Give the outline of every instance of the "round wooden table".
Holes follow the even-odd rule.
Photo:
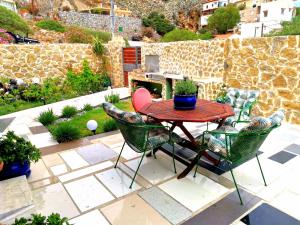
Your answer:
[[[172,124],[171,131],[175,130],[175,127],[179,127],[183,132],[187,136],[189,143],[182,143],[188,148],[196,150],[196,143],[195,139],[191,133],[184,127],[183,122],[218,122],[218,127],[222,126],[222,125],[227,117],[234,116],[233,108],[229,105],[201,99],[197,100],[196,108],[193,110],[178,110],[174,109],[174,105],[173,100],[169,100],[151,103],[147,104],[139,110],[139,113],[146,115],[160,122],[167,122]],[[199,151],[198,154],[187,167],[178,177],[179,179],[185,177],[192,169],[197,162],[198,157],[204,156],[215,164],[216,160],[209,155],[204,151]]]

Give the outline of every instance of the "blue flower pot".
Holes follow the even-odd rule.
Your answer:
[[[196,105],[197,99],[196,95],[175,95],[174,98],[174,108],[178,110],[191,110],[195,109]]]
[[[0,173],[0,180],[9,179],[14,177],[26,175],[27,178],[31,173],[30,167],[30,163],[27,161],[26,161],[22,163],[20,162],[16,162],[5,164],[3,169]]]

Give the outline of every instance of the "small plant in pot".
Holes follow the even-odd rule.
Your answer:
[[[24,175],[29,176],[31,172],[30,167],[30,162],[37,162],[41,157],[40,151],[33,145],[28,141],[27,142],[24,138],[16,136],[13,131],[9,131],[5,136],[1,137],[0,142],[0,151],[1,159],[4,164],[4,168],[0,173],[0,180],[8,179],[11,178]]]
[[[197,100],[197,86],[194,81],[190,80],[189,80],[185,78],[184,80],[176,82],[175,88],[174,101],[174,108],[180,110],[190,110],[195,109],[196,104]]]

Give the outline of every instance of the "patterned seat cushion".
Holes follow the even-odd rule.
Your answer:
[[[149,136],[148,141],[149,141],[147,145],[147,150],[151,150],[156,148],[170,141],[170,137],[169,132],[167,129],[163,128],[159,129],[154,129],[149,131]],[[171,141],[177,143],[175,142],[179,142],[183,139],[175,133],[172,132],[171,135]]]
[[[122,120],[131,123],[144,123],[144,122],[140,114],[133,112],[127,112],[119,109],[112,104],[107,102],[103,103],[103,108],[106,113],[112,117],[116,119]]]

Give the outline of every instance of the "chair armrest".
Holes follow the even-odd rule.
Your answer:
[[[153,125],[147,124],[143,126],[146,128],[144,129],[149,129],[147,130],[154,129],[163,129],[163,128],[168,130],[171,128],[169,126],[159,125]]]

